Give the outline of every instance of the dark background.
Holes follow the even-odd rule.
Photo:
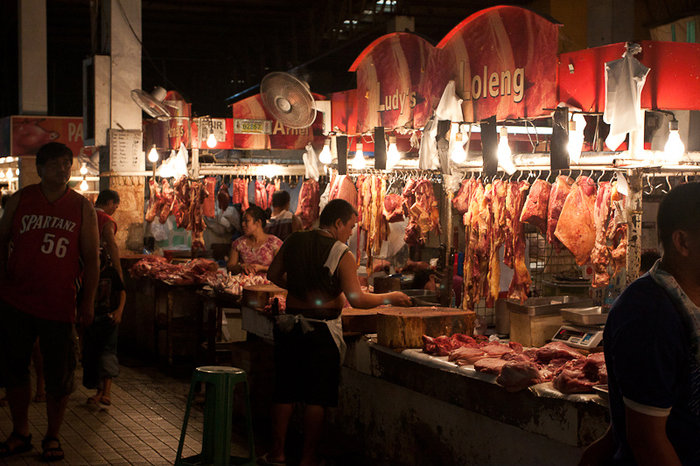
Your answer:
[[[359,53],[375,39],[387,32],[387,21],[396,14],[415,17],[415,32],[434,44],[461,21],[474,12],[499,4],[519,5],[546,15],[556,1],[378,0],[142,0],[142,86],[147,92],[157,85],[182,93],[196,115],[230,116],[227,99],[257,85],[265,74],[271,71],[290,71],[310,83],[311,91],[322,94],[355,88],[355,75],[346,71]],[[100,49],[91,43],[90,5],[104,0],[47,0],[48,74],[48,113],[52,115],[82,116],[82,60]],[[17,0],[2,0],[0,4],[0,29],[2,36],[0,55],[0,117],[18,113],[17,56]],[[662,24],[700,9],[698,0],[636,0],[635,11],[646,25]],[[566,28],[561,28],[560,37],[567,43]],[[256,87],[238,98],[258,92]]]

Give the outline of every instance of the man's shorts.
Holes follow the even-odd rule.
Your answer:
[[[0,300],[0,371],[2,380],[8,389],[29,384],[29,367],[34,343],[38,337],[43,360],[46,393],[58,398],[72,393],[75,387],[74,372],[77,364],[76,355],[76,344],[73,335],[73,324],[42,319],[27,314]]]
[[[335,407],[338,403],[338,391],[340,376],[339,351],[326,325],[322,323],[312,322],[313,330],[306,333],[302,332],[301,325],[297,323],[291,331],[287,333],[281,332],[276,325],[274,329],[274,345],[275,385],[274,398],[276,403],[286,403],[303,402],[310,405],[317,405],[327,407]]]

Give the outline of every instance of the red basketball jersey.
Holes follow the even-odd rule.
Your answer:
[[[77,283],[81,275],[80,234],[82,222],[82,208],[83,196],[69,188],[64,195],[53,203],[48,202],[38,184],[26,187],[21,191],[19,204],[13,218],[10,243],[10,253],[8,261],[8,279],[0,282],[0,289],[3,299],[21,311],[45,319],[73,323],[75,319]]]
[[[112,217],[101,209],[96,208],[97,219],[98,223],[98,230],[100,238],[100,242],[102,240],[103,228],[108,222],[112,222],[115,235],[117,231],[117,226],[116,222],[113,217]]]

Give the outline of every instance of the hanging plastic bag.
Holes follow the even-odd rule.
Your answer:
[[[643,131],[644,125],[644,115],[641,109],[640,101],[641,93],[650,69],[638,61],[634,56],[641,51],[641,45],[628,42],[624,53],[621,59],[605,63],[605,74],[606,96],[605,109],[603,117],[604,121],[612,126],[605,142],[611,150],[615,150],[622,143],[629,132],[636,131]]]
[[[462,109],[462,104],[463,100],[458,98],[455,89],[455,80],[449,81],[444,90],[438,105],[435,111],[436,120],[448,120],[454,122],[460,122],[464,121]]]
[[[305,168],[305,177],[308,179],[313,179],[314,181],[318,181],[320,176],[318,166],[318,158],[311,144],[310,143],[306,145],[304,154],[303,155],[303,160]]]

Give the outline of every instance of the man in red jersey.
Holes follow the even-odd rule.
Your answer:
[[[36,154],[36,167],[42,182],[22,188],[10,198],[0,224],[0,371],[6,386],[13,424],[13,431],[5,442],[0,443],[0,458],[27,451],[32,448],[28,419],[28,410],[30,398],[29,365],[33,345],[38,336],[43,359],[46,384],[48,428],[42,443],[42,459],[49,461],[61,460],[64,455],[58,436],[69,396],[74,389],[75,349],[73,326],[76,316],[77,287],[82,277],[83,297],[77,312],[83,326],[90,325],[94,314],[94,303],[99,273],[97,220],[94,208],[88,200],[68,187],[73,157],[71,150],[61,143],[47,143]]]

